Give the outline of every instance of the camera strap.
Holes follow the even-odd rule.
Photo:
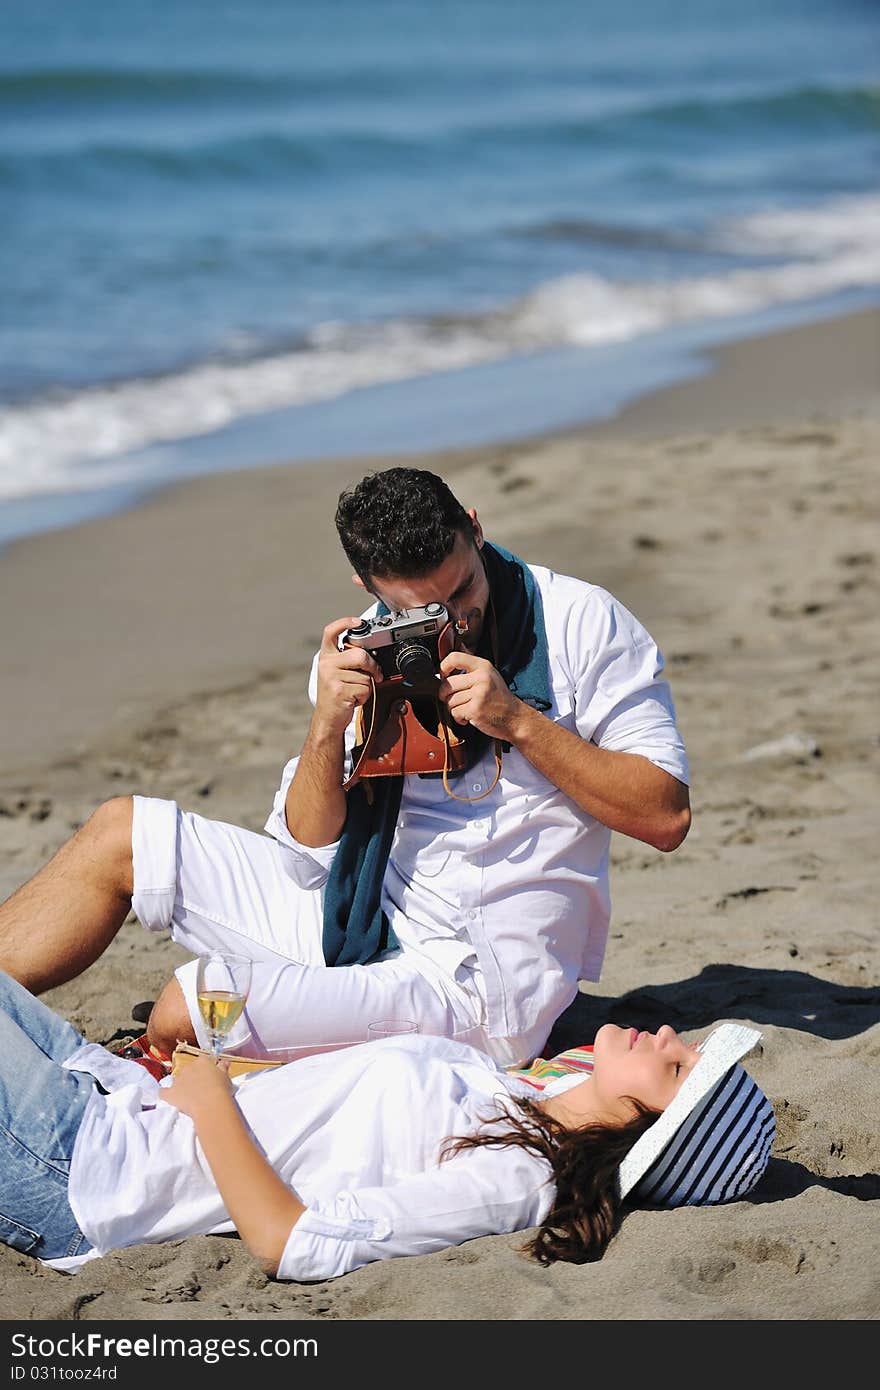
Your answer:
[[[454,799],[464,802],[476,802],[483,799],[492,792],[500,779],[502,767],[502,742],[497,739],[493,739],[496,771],[494,779],[486,791],[475,797],[463,797],[452,791],[449,785],[447,767],[444,765],[443,776],[443,784],[447,795]],[[446,724],[442,725],[444,732],[446,736]]]

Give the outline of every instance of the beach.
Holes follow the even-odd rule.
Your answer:
[[[236,1238],[207,1237],[114,1252],[69,1278],[0,1247],[5,1319],[141,1320],[876,1319],[880,1313],[877,1063],[880,1052],[880,974],[877,963],[878,719],[880,439],[880,313],[870,310],[722,348],[710,375],[635,401],[612,420],[576,431],[408,460],[442,473],[465,506],[475,506],[487,535],[526,559],[607,587],[639,617],[661,646],[691,764],[694,824],[684,845],[670,856],[615,834],[612,847],[613,925],[601,981],[587,985],[555,1029],[553,1050],[589,1040],[607,1019],[650,1029],[666,1021],[692,1039],[720,1020],[752,1022],[764,1035],[749,1067],[776,1106],[778,1130],[770,1172],[751,1199],[718,1209],[632,1213],[600,1263],[542,1269],[520,1254],[521,1235],[486,1238],[440,1254],[371,1265],[335,1281],[306,1285],[272,1283]],[[103,799],[128,792],[167,797],[203,814],[261,831],[284,763],[300,746],[308,724],[307,669],[325,623],[360,608],[332,521],[339,490],[390,460],[377,458],[273,466],[189,481],[147,497],[135,510],[14,543],[0,554],[0,897],[28,878]],[[183,955],[169,940],[145,934],[132,919],[96,966],[45,998],[94,1041],[132,1034],[131,1005],[154,997]]]

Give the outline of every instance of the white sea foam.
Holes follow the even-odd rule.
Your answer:
[[[329,323],[319,326],[302,349],[246,362],[207,362],[167,377],[135,380],[8,407],[0,412],[0,498],[88,488],[132,477],[132,465],[117,456],[153,443],[208,433],[247,415],[337,397],[353,389],[447,371],[528,352],[566,345],[620,342],[675,325],[732,317],[880,283],[880,197],[852,197],[813,209],[770,212],[741,218],[716,229],[717,249],[771,259],[771,263],[669,281],[615,283],[590,274],[577,274],[547,282],[525,297],[491,313],[454,320],[395,321],[372,325]]]
[[[611,283],[589,275],[574,275],[545,284],[511,309],[511,332],[520,343],[546,345],[549,341],[589,344],[623,340],[677,324],[736,316],[880,282],[880,197],[852,197],[820,209],[769,213],[738,219],[719,228],[714,241],[718,248],[752,255],[797,257],[779,263],[666,282]]]
[[[819,208],[784,210],[746,216],[719,230],[718,244],[738,252],[743,250],[802,256],[825,256],[846,255],[855,250],[877,248],[880,243],[880,197],[873,195],[855,195],[838,199]]]

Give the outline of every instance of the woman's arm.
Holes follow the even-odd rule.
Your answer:
[[[159,1088],[160,1098],[190,1116],[215,1181],[228,1212],[242,1239],[269,1274],[275,1275],[291,1231],[306,1208],[296,1195],[286,1186],[254,1142],[234,1098],[225,1064],[206,1057],[195,1058],[175,1077],[171,1086]]]

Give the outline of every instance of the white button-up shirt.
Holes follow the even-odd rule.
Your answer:
[[[499,1043],[493,1054],[507,1064],[538,1054],[557,1018],[574,998],[579,979],[599,979],[610,921],[608,862],[611,833],[513,749],[503,757],[502,776],[490,795],[471,803],[448,797],[441,780],[407,776],[383,885],[382,904],[402,950],[427,973],[470,982],[479,990],[487,1034]],[[552,705],[546,716],[602,748],[642,755],[686,784],[690,775],[661,656],[651,636],[625,607],[604,589],[541,567],[529,566],[541,595],[548,648]],[[285,818],[286,795],[299,759],[288,762],[265,829],[290,851],[287,870],[306,888],[325,880],[338,844],[317,848],[305,847],[291,837]],[[480,796],[496,776],[491,744],[481,761],[451,784],[457,796]],[[310,699],[316,699],[316,657],[310,684]]]
[[[511,1096],[536,1097],[529,1083],[507,1075],[481,1051],[449,1039],[412,1035],[369,1042],[235,1079],[236,1099],[248,1127],[273,1168],[307,1207],[288,1237],[278,1270],[281,1279],[314,1280],[337,1276],[374,1260],[436,1251],[481,1235],[514,1231],[540,1224],[549,1210],[555,1191],[548,1162],[521,1148],[467,1150],[439,1163],[440,1148],[448,1137],[473,1133],[490,1114],[506,1128]],[[69,1270],[113,1248],[234,1230],[189,1117],[158,1098],[158,1083],[137,1065],[88,1043],[66,1060],[63,1066],[95,1075],[110,1094],[94,1093],[86,1106],[72,1155],[68,1194],[77,1222],[96,1251],[52,1264]]]

